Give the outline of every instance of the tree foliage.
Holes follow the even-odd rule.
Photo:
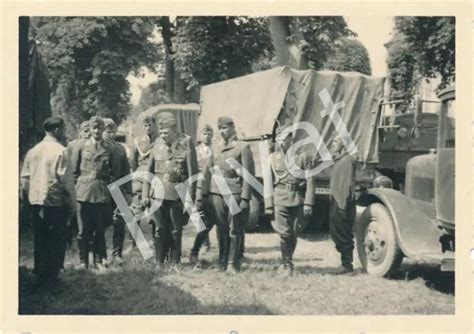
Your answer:
[[[180,77],[187,83],[187,89],[202,85],[224,80],[251,73],[253,64],[263,57],[272,53],[272,46],[268,29],[266,18],[254,17],[224,16],[214,17],[178,17],[176,21],[175,34],[172,39],[173,49],[173,61],[180,73]]]
[[[112,118],[118,122],[124,119],[129,111],[129,84],[126,78],[131,72],[138,73],[143,66],[153,68],[159,59],[158,45],[150,40],[154,27],[154,19],[142,17],[39,17],[32,20],[32,36],[41,43],[40,46],[48,69],[52,91],[52,104],[53,112],[64,116],[69,123],[76,124],[92,115],[99,115]]]
[[[301,17],[294,17],[290,22],[290,31],[292,31],[292,36],[297,36],[301,34],[303,38],[299,43],[299,47],[303,52],[308,62],[309,69],[321,70],[331,53],[335,42],[342,37],[353,36],[357,35],[349,29],[345,20],[342,16],[303,16]]]
[[[326,69],[343,72],[354,71],[362,73],[362,74],[371,75],[371,69],[369,55],[367,50],[361,42],[357,40],[343,37],[334,43],[333,48],[328,59],[323,66]]]
[[[387,44],[388,56],[389,79],[394,94],[409,101],[413,95],[417,84],[421,78],[433,78],[439,76],[441,80],[440,88],[445,87],[455,80],[455,17],[396,17],[394,21],[395,25],[392,40]]]

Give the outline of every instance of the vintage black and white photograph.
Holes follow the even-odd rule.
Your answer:
[[[456,16],[367,16],[22,16],[18,18],[19,82],[19,111],[18,315],[455,315],[455,248]]]

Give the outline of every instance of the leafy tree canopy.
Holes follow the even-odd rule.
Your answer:
[[[142,67],[154,68],[156,63],[160,60],[159,46],[151,40],[154,27],[154,18],[140,17],[40,17],[32,19],[32,36],[39,41],[41,50],[48,68],[49,76],[52,90],[52,104],[53,112],[64,116],[70,123],[75,124],[96,114],[105,117],[110,117],[119,122],[125,118],[130,108],[129,103],[129,84],[126,78],[132,71],[138,74]]]
[[[253,64],[264,56],[271,57],[272,46],[266,18],[254,17],[221,16],[217,17],[177,17],[176,22],[175,34],[172,40],[173,58],[175,66],[179,70],[181,78],[186,82],[188,89],[194,87],[228,79],[251,73]]]
[[[392,90],[392,96],[402,98],[406,101],[402,108],[406,108],[413,96],[418,82],[423,78],[433,78],[438,76],[442,79],[439,88],[445,87],[455,80],[455,17],[397,17],[394,21],[395,25],[392,38],[386,46],[388,51],[387,63],[389,70],[389,78]]]
[[[354,71],[362,73],[362,74],[371,75],[371,69],[369,55],[365,46],[359,40],[342,37],[334,45],[330,55],[325,63],[323,67],[326,69],[343,72]]]

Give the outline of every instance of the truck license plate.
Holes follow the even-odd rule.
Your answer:
[[[316,194],[320,194],[329,195],[330,193],[330,189],[328,188],[319,187],[315,187],[315,192]]]

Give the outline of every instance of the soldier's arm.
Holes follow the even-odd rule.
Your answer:
[[[142,199],[149,199],[150,193],[150,185],[148,181],[144,181],[142,184]],[[147,163],[146,168],[145,170],[149,173],[153,173],[154,169],[154,153],[153,149],[150,153],[150,156]]]
[[[132,151],[132,153],[130,157],[130,164],[129,162],[130,167],[133,172],[137,170],[138,166],[139,153],[137,148],[136,145],[134,145]]]
[[[22,194],[23,194],[27,197],[29,189],[30,177],[30,153],[29,151],[26,155],[25,160],[24,158],[21,174],[21,181],[20,179]]]
[[[83,143],[85,142],[78,142],[73,148],[71,151],[72,152],[71,163],[74,182],[77,182],[77,180],[81,173],[80,168],[81,161],[82,157]]]
[[[265,207],[265,209],[271,209],[274,207],[273,190],[274,175],[273,172],[271,165],[271,155],[270,155],[265,164],[265,169],[263,172],[263,181],[266,193],[267,192],[272,192],[269,194],[265,193],[264,203]]]
[[[76,197],[74,181],[74,177],[72,171],[72,166],[70,162],[70,158],[69,158],[67,149],[64,149],[62,153],[58,156],[58,160],[56,166],[56,175],[58,179],[63,186],[67,193],[68,197],[68,202],[71,210],[75,210]]]
[[[305,194],[304,205],[308,205],[312,206],[314,205],[315,195],[315,177],[310,175],[307,175],[306,180],[306,190]],[[305,170],[308,174],[315,166],[315,162],[313,158],[305,154],[303,157],[302,164],[301,168]]]
[[[246,170],[252,175],[256,174],[255,173],[255,169],[252,152],[251,153],[250,147],[246,142],[241,152],[241,155],[242,167]],[[243,178],[242,189],[241,198],[245,200],[250,201],[252,192],[252,188],[250,184],[244,179]]]
[[[196,150],[194,144],[190,138],[189,141],[189,150],[188,150],[186,159],[188,172],[190,177],[194,175],[198,175],[199,173],[199,166],[197,161],[197,157]],[[192,182],[190,191],[191,191],[191,197],[194,201],[196,197],[196,190],[197,186],[196,182]]]
[[[121,178],[130,174],[131,170],[129,162],[125,149],[122,146],[123,150],[122,148],[121,171],[122,173]],[[128,182],[124,184],[124,188],[126,192],[127,193],[131,195],[133,193],[132,190],[132,186],[131,182]]]

